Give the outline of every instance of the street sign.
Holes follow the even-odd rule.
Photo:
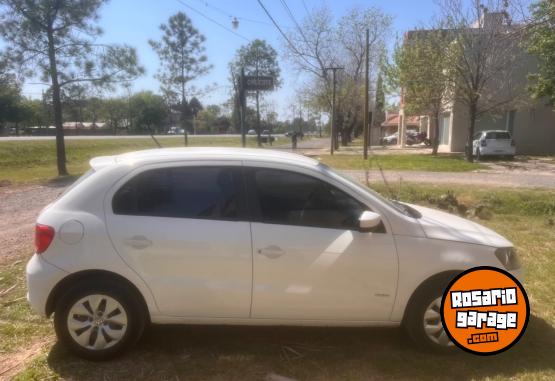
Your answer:
[[[251,91],[256,91],[273,90],[273,77],[269,76],[244,76],[244,90]]]

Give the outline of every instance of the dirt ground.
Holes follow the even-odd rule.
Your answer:
[[[30,185],[28,186],[9,186],[0,188],[0,242],[2,242],[2,249],[0,257],[0,264],[6,263],[21,255],[22,251],[32,253],[33,247],[33,230],[36,219],[40,212],[48,203],[53,201],[58,194],[62,192],[64,188],[57,185]]]

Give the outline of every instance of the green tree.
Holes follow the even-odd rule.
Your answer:
[[[209,105],[198,113],[197,124],[197,131],[200,131],[204,133],[218,133],[217,121],[221,114],[221,108],[216,105]]]
[[[168,114],[168,110],[163,97],[155,94],[150,91],[144,91],[134,94],[130,99],[130,103],[131,113],[134,117],[134,123],[133,125],[135,129],[142,132],[159,133],[163,131],[163,126]]]
[[[185,141],[187,145],[187,129],[186,120],[191,117],[187,101],[187,86],[189,82],[206,73],[211,69],[211,65],[207,64],[207,58],[204,53],[205,49],[204,44],[205,38],[193,25],[189,17],[181,11],[169,18],[168,23],[159,26],[163,34],[160,41],[149,40],[149,44],[158,55],[162,65],[157,75],[161,83],[162,92],[171,98],[178,98],[181,112],[180,120],[181,126],[185,131]]]
[[[430,30],[411,31],[406,35],[402,44],[397,44],[393,56],[393,64],[385,66],[389,86],[401,93],[404,103],[405,115],[426,115],[430,116],[434,130],[432,145],[433,149],[432,154],[437,154],[439,142],[439,117],[450,102],[452,80],[450,76],[451,72],[445,69],[450,65],[451,54],[447,54],[450,47],[448,33],[439,26]]]
[[[62,103],[64,107],[64,120],[69,121],[82,123],[86,121],[87,117],[85,113],[87,98],[87,86],[80,83],[74,83],[65,87],[62,92]]]
[[[454,102],[465,108],[468,118],[466,144],[466,158],[470,163],[474,160],[472,147],[476,123],[481,115],[490,114],[508,109],[525,100],[525,91],[521,91],[524,86],[518,73],[524,70],[525,61],[519,48],[522,37],[522,29],[519,25],[519,9],[512,8],[512,2],[504,0],[486,0],[478,1],[466,7],[461,5],[460,0],[440,0],[445,28],[449,30],[450,38],[449,63],[444,69],[449,71],[455,87],[453,94]]]
[[[62,112],[61,89],[67,85],[79,82],[86,82],[99,86],[114,82],[133,79],[144,71],[138,64],[135,50],[125,45],[101,45],[93,41],[101,34],[101,29],[94,25],[98,18],[98,10],[107,0],[0,0],[0,34],[7,43],[8,58],[21,69],[21,73],[30,78],[40,76],[43,81],[50,83],[56,130],[57,167],[59,175],[67,174]]]
[[[230,64],[230,68],[232,75],[237,78],[243,68],[245,75],[259,76],[270,76],[274,78],[274,88],[281,86],[281,79],[280,75],[281,71],[278,62],[278,55],[275,49],[268,43],[264,40],[256,39],[249,43],[239,48],[234,59]],[[261,96],[260,91],[254,91],[256,106],[256,129],[258,137],[258,144],[261,145],[261,141],[260,136],[261,132],[260,125],[260,100]]]
[[[533,4],[531,8],[533,19],[527,31],[526,40],[526,44],[529,52],[536,56],[538,60],[538,72],[530,75],[531,84],[529,88],[531,95],[536,98],[546,97],[550,105],[555,105],[555,2],[551,0],[542,0]]]
[[[103,100],[103,113],[105,116],[107,121],[112,129],[114,135],[117,135],[119,130],[128,127],[128,119],[127,100],[122,98],[111,98],[109,99]]]
[[[19,109],[19,105],[21,97],[19,84],[17,82],[14,74],[8,71],[8,67],[6,62],[0,62],[0,133],[1,133],[6,122],[13,122],[18,117]]]

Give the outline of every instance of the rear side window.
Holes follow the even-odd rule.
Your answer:
[[[210,219],[237,220],[239,216],[238,173],[233,167],[177,167],[151,170],[143,172],[136,176],[119,189],[114,196],[112,202],[114,214],[161,217]]]
[[[488,132],[486,135],[486,139],[494,139],[501,140],[505,139],[506,140],[511,139],[511,137],[509,133],[507,132]]]
[[[325,182],[312,177],[288,171],[268,169],[253,170],[251,177],[257,197],[261,222],[289,225],[297,225],[339,229],[345,229],[358,230],[358,219],[363,211],[369,209],[345,193]]]

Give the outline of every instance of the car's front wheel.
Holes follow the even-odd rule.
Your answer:
[[[54,322],[56,333],[60,342],[72,352],[81,357],[93,360],[102,360],[111,358],[120,354],[139,339],[145,327],[145,316],[132,292],[120,284],[109,282],[98,284],[91,282],[85,282],[77,285],[60,299],[57,305],[54,316]]]
[[[444,329],[441,318],[441,303],[444,286],[443,282],[432,282],[417,290],[408,307],[403,324],[410,337],[422,348],[438,352],[451,352],[455,347]]]

